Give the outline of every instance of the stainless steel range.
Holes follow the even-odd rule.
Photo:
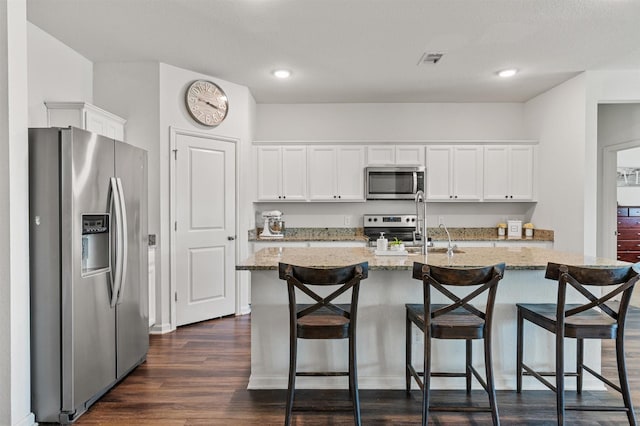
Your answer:
[[[417,218],[416,215],[409,214],[407,215],[364,215],[364,233],[369,239],[370,245],[375,244],[376,240],[380,235],[380,232],[384,232],[385,237],[391,241],[397,238],[409,245],[414,244],[414,233],[416,229]]]

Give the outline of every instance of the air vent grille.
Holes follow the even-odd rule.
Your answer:
[[[437,63],[440,61],[444,54],[442,53],[435,53],[425,52],[421,57],[418,63],[418,65],[429,64],[427,65],[432,65]]]

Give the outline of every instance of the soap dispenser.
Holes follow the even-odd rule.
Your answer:
[[[388,241],[384,236],[384,232],[380,232],[380,237],[378,238],[376,242],[377,246],[376,246],[378,251],[386,251],[388,247]]]

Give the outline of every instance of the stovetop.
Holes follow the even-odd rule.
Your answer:
[[[417,216],[408,214],[410,215],[364,215],[363,219],[364,225],[364,233],[369,239],[371,243],[375,243],[375,240],[379,237],[381,232],[384,232],[385,237],[392,240],[396,238],[407,243],[413,242],[413,233],[415,232]]]

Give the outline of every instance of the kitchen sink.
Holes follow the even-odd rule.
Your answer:
[[[447,247],[428,247],[427,250],[428,253],[442,254],[446,254],[447,252]],[[422,248],[419,246],[416,246],[412,247],[407,247],[406,250],[411,254],[418,254],[422,252]],[[453,254],[459,253],[463,253],[465,252],[457,248],[453,250]]]

